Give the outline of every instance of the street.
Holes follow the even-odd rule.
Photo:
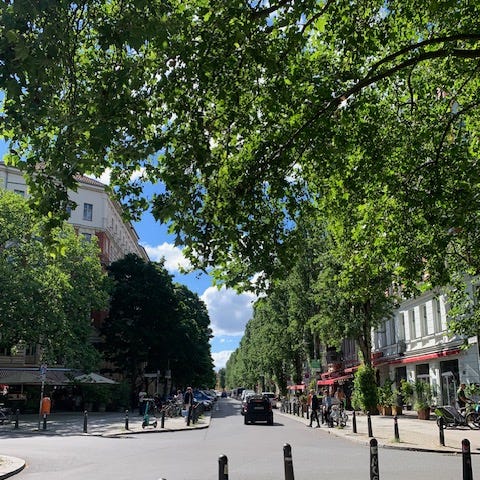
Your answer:
[[[225,454],[228,459],[228,474],[230,480],[279,480],[284,478],[283,445],[288,442],[292,448],[295,480],[331,478],[339,479],[369,479],[369,450],[367,446],[327,434],[326,429],[308,429],[303,424],[275,412],[273,426],[259,424],[245,426],[239,412],[240,402],[222,398],[212,416],[210,427],[202,430],[141,434],[108,438],[95,436],[67,435],[38,436],[29,434],[12,436],[1,433],[1,454],[25,458],[28,466],[14,478],[18,480],[48,479],[53,480],[107,479],[124,480],[213,480],[218,479],[218,457]],[[450,455],[381,448],[379,452],[380,480],[398,480],[408,478],[419,480],[457,480],[462,477],[462,459],[460,455]],[[472,455],[473,473],[480,472],[480,459],[478,455]]]

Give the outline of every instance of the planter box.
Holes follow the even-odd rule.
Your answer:
[[[386,416],[391,416],[392,414],[392,407],[390,406],[380,406],[379,410],[381,414],[381,415]]]
[[[426,409],[417,410],[418,419],[423,420],[429,420],[430,418],[430,408]]]

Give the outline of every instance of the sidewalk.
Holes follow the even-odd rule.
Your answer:
[[[157,418],[157,428],[152,425],[142,428],[143,417],[136,414],[129,414],[128,419],[128,431],[126,427],[126,415],[122,413],[88,413],[86,425],[87,432],[85,432],[85,417],[83,413],[69,413],[54,413],[48,417],[45,430],[43,420],[40,421],[40,430],[38,415],[23,415],[19,417],[19,422],[17,430],[14,423],[6,425],[0,425],[0,438],[7,433],[10,437],[21,436],[41,436],[58,435],[62,436],[85,435],[108,437],[145,433],[159,433],[209,428],[211,416],[210,412],[205,412],[194,425],[192,421],[188,427],[183,417],[165,418],[162,429],[161,418]],[[20,472],[25,466],[25,460],[9,456],[5,456],[0,454],[0,480]]]
[[[379,447],[431,452],[458,454],[462,454],[462,440],[467,438],[470,442],[470,450],[472,454],[480,454],[480,430],[472,430],[467,427],[449,428],[444,430],[444,447],[440,443],[440,433],[434,416],[429,420],[418,420],[415,411],[408,411],[397,417],[399,440],[395,440],[394,416],[371,415],[372,435],[377,441]],[[325,425],[321,425],[321,431],[353,441],[368,445],[371,439],[368,435],[368,420],[366,415],[357,412],[356,419],[357,433],[353,433],[352,420],[352,412],[349,410],[347,426],[342,429],[337,427],[329,428]],[[297,416],[277,411],[279,415],[286,416],[308,425],[310,420]]]

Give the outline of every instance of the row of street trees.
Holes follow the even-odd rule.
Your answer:
[[[214,385],[215,380],[209,342],[211,335],[209,316],[204,303],[186,287],[175,283],[161,263],[147,262],[132,254],[108,266],[108,272],[104,272],[100,263],[100,251],[95,241],[89,241],[78,235],[70,225],[65,224],[51,232],[53,242],[46,243],[42,233],[45,220],[37,217],[23,197],[0,189],[0,275],[3,281],[0,296],[0,345],[6,349],[22,346],[39,346],[43,362],[52,365],[59,364],[88,372],[97,370],[103,358],[113,361],[116,371],[122,373],[133,388],[139,386],[146,368],[151,372],[171,370],[173,379],[177,384]],[[92,345],[91,313],[95,310],[110,310],[102,329],[102,344]]]
[[[141,181],[162,182],[165,190],[151,201],[157,220],[168,223],[194,266],[210,270],[217,282],[238,288],[276,289],[303,257],[320,241],[322,248],[310,258],[319,267],[313,278],[319,299],[313,329],[321,334],[331,318],[341,312],[342,330],[354,334],[368,363],[368,330],[391,307],[383,294],[392,285],[406,294],[415,293],[419,281],[428,279],[428,286],[454,284],[458,310],[452,327],[469,336],[478,332],[480,317],[473,306],[463,301],[463,275],[477,276],[480,264],[480,170],[478,166],[480,24],[475,4],[470,1],[367,0],[289,0],[246,2],[239,0],[162,0],[48,1],[37,4],[14,0],[1,4],[0,87],[5,93],[1,130],[11,145],[8,161],[26,170],[37,209],[60,220],[75,173],[100,173],[111,167],[113,191],[129,203],[133,216],[149,204],[142,194]],[[142,171],[140,183],[129,180],[134,171]],[[305,323],[304,314],[293,321]]]

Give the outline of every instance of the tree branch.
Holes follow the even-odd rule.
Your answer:
[[[386,57],[381,60],[372,66],[366,76],[367,78],[374,73],[380,66],[392,61],[398,57],[407,53],[429,45],[432,45],[440,43],[452,42],[462,40],[471,40],[476,41],[480,40],[480,34],[459,34],[451,36],[440,37],[409,45]]]
[[[301,31],[302,35],[305,31],[312,23],[323,15],[324,15],[328,8],[332,2],[332,0],[327,0],[321,11],[316,14],[305,23]]]
[[[361,91],[365,88],[386,78],[390,77],[396,73],[409,67],[420,63],[427,60],[449,57],[470,58],[480,58],[480,49],[469,50],[459,49],[443,49],[431,52],[425,52],[413,58],[408,59],[384,71],[373,76],[366,76],[352,87],[340,95],[329,101],[293,133],[286,143],[280,146],[273,155],[273,159],[277,158],[288,148],[292,145],[294,141],[303,130],[313,124],[317,119],[330,110],[335,110],[339,105],[350,97]]]

